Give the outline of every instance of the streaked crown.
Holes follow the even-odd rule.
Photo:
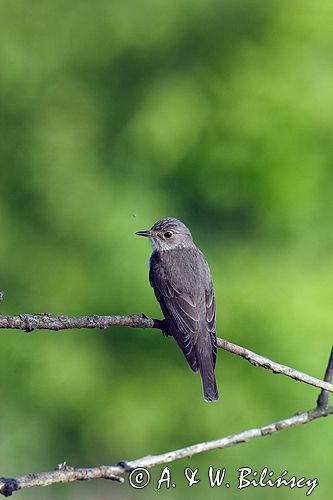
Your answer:
[[[182,222],[174,218],[163,218],[155,223],[149,231],[140,231],[136,233],[137,235],[149,237],[156,251],[164,251],[187,247],[193,247],[194,245],[190,231]]]
[[[170,231],[175,232],[179,234],[189,235],[191,238],[191,234],[188,228],[179,220],[175,218],[173,218],[167,217],[169,218],[163,218],[158,221],[152,226],[151,230],[160,232],[161,231]]]

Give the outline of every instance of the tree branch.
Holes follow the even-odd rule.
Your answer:
[[[120,482],[124,482],[123,478],[116,475],[109,470],[113,467],[103,466],[92,468],[75,468],[68,466],[64,463],[59,465],[55,471],[45,472],[29,474],[15,478],[0,478],[0,493],[4,496],[11,496],[14,491],[37,486],[47,486],[52,484],[73,482],[77,480],[104,479],[114,480]]]
[[[333,414],[333,407],[328,407],[328,391],[332,391],[331,381],[333,374],[333,347],[325,374],[325,381],[315,409],[260,427],[252,429],[211,441],[200,443],[159,455],[149,455],[136,460],[127,462],[123,461],[111,466],[102,466],[91,468],[72,468],[65,463],[59,465],[55,471],[35,473],[15,478],[0,478],[0,495],[9,496],[14,492],[21,489],[38,486],[45,486],[58,483],[65,483],[78,480],[101,479],[108,479],[123,482],[121,475],[137,468],[149,468],[215,449],[222,449],[240,444],[255,438],[270,435],[281,430],[308,423],[315,419]],[[143,315],[117,316],[104,316],[56,317],[49,314],[35,315],[0,316],[0,328],[9,328],[30,331],[37,329],[47,329],[56,330],[72,328],[105,328],[116,325],[146,328],[158,328],[165,332],[165,325],[163,321],[148,318]],[[285,366],[271,361],[248,350],[222,339],[218,339],[218,346],[241,356],[256,366],[262,366],[270,369],[275,373],[282,373],[288,376],[307,383],[318,386],[319,380]],[[4,296],[0,291],[0,302]]]
[[[289,418],[285,419],[260,427],[244,431],[240,433],[227,436],[213,441],[203,442],[183,448],[158,455],[149,455],[136,460],[126,462],[122,461],[115,465],[90,468],[73,468],[63,464],[53,471],[30,474],[14,478],[0,478],[0,495],[9,496],[15,491],[31,487],[42,486],[47,486],[53,484],[71,482],[77,480],[100,479],[111,479],[121,482],[125,481],[120,476],[137,468],[144,468],[148,469],[158,465],[169,463],[179,459],[191,457],[197,454],[215,449],[222,449],[237,445],[251,440],[255,438],[270,435],[281,430],[287,429],[300,424],[306,424],[318,418],[327,416],[333,414],[333,407],[321,408],[317,407],[316,409],[301,413]]]
[[[327,381],[323,381],[287,366],[278,363],[251,351],[245,348],[232,343],[223,339],[218,338],[217,343],[218,347],[238,355],[242,357],[254,365],[263,367],[270,370],[274,373],[279,373],[294,379],[295,380],[317,387],[329,392],[333,392],[333,385]]]
[[[96,315],[86,316],[55,316],[49,313],[43,313],[41,314],[21,314],[13,316],[0,315],[0,329],[22,330],[28,332],[41,329],[55,331],[70,329],[76,329],[95,328],[104,329],[114,326],[125,326],[135,328],[160,329],[165,332],[166,326],[164,321],[150,318],[142,314],[132,314],[124,316],[115,315],[111,316],[100,316]],[[333,385],[326,381],[321,380],[287,366],[280,364],[238,345],[218,337],[217,342],[218,347],[237,355],[241,356],[255,366],[259,366],[284,375],[304,383],[320,388],[329,392],[333,392]]]

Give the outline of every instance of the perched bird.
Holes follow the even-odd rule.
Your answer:
[[[154,249],[149,262],[149,280],[164,315],[168,334],[173,336],[186,357],[188,363],[194,372],[200,371],[202,381],[204,400],[209,401],[218,400],[218,391],[214,372],[216,360],[216,320],[214,290],[210,271],[205,257],[193,242],[189,229],[180,221],[174,218],[163,218],[154,224],[150,230],[136,232],[137,235],[149,237]]]

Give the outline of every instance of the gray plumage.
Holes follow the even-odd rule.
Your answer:
[[[218,400],[218,393],[214,371],[216,360],[216,320],[214,290],[210,271],[204,256],[193,242],[191,234],[187,227],[179,220],[172,218],[164,218],[155,223],[149,231],[141,231],[135,234],[149,237],[154,247],[150,260],[149,280],[162,309],[169,332],[173,336],[186,357],[188,363],[194,372],[200,371],[202,381],[204,398],[208,401]]]

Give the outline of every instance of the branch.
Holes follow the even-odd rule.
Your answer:
[[[227,436],[216,440],[200,443],[173,451],[168,452],[160,455],[147,456],[130,462],[125,462],[125,470],[129,471],[139,467],[150,468],[162,464],[171,462],[179,459],[191,457],[200,453],[217,449],[222,449],[237,445],[251,440],[255,438],[270,435],[281,430],[289,428],[301,424],[306,424],[318,418],[333,414],[333,406],[326,408],[319,408],[295,415],[295,416],[285,419],[257,428],[244,431],[240,433]],[[114,469],[115,474],[119,473]]]
[[[107,466],[103,466],[92,468],[72,468],[65,463],[59,465],[54,471],[29,474],[15,478],[0,478],[0,494],[4,496],[11,496],[13,492],[27,488],[39,486],[47,486],[52,484],[72,482],[78,480],[101,479],[105,479],[114,480],[120,482],[124,482],[123,478],[116,475],[110,470],[114,467]]]
[[[166,327],[164,321],[150,318],[142,314],[132,314],[125,316],[114,315],[112,316],[99,316],[95,315],[87,316],[55,316],[49,313],[43,313],[41,314],[21,314],[13,316],[0,315],[0,329],[7,329],[22,330],[28,332],[41,329],[56,331],[71,329],[95,328],[104,329],[114,326],[125,326],[135,328],[160,329],[165,332]],[[333,385],[326,381],[323,381],[287,366],[280,364],[226,340],[219,338],[217,340],[217,346],[225,350],[242,357],[254,365],[269,369],[275,373],[279,373],[299,381],[333,393]]]
[[[295,416],[264,426],[245,431],[212,441],[204,442],[158,455],[151,455],[129,462],[122,461],[112,466],[102,466],[91,468],[73,468],[61,463],[54,471],[30,474],[14,478],[0,478],[0,495],[11,496],[13,492],[22,489],[37,486],[46,486],[51,484],[72,482],[77,480],[100,479],[108,479],[123,482],[122,474],[132,471],[137,468],[149,468],[215,449],[222,449],[240,444],[255,438],[270,435],[281,430],[308,423],[315,419],[333,414],[333,407],[328,407],[328,396],[327,389],[323,388],[314,410],[296,414]],[[91,323],[97,322],[94,327],[105,328],[104,324],[111,319],[112,324],[140,327],[144,324],[148,328],[159,328],[165,332],[163,321],[153,320],[142,315],[100,317],[96,316],[92,317],[66,318],[62,317],[56,318],[49,314],[43,315],[22,315],[15,317],[0,317],[0,321],[3,319],[10,322],[19,318],[18,322],[22,321],[22,317],[37,318],[41,316],[49,319],[50,323],[55,324],[59,322],[68,325],[61,328],[91,328]],[[241,347],[218,338],[218,346],[240,355],[256,365],[270,368],[275,372],[277,367],[284,370],[278,372],[291,376],[300,373],[289,368],[266,359]],[[325,374],[325,382],[329,387],[333,374],[333,348]],[[31,324],[25,323],[25,328],[20,328],[30,331]],[[68,326],[73,321],[82,326]],[[103,322],[99,323],[97,318],[102,318]],[[90,326],[83,326],[86,320]],[[12,329],[18,326],[11,326]],[[2,297],[0,292],[0,302]]]
[[[179,459],[191,457],[197,454],[215,449],[222,449],[237,445],[251,440],[255,438],[270,435],[281,430],[287,429],[300,424],[306,424],[318,418],[327,416],[333,414],[333,407],[317,408],[267,425],[224,437],[216,440],[200,443],[190,446],[158,455],[149,455],[136,460],[127,462],[122,461],[115,465],[90,468],[74,468],[70,467],[65,464],[61,465],[54,471],[30,474],[14,478],[0,478],[0,495],[9,496],[14,492],[26,488],[38,486],[47,486],[52,484],[72,482],[76,480],[99,479],[111,479],[121,482],[125,481],[120,475],[138,468],[144,468],[148,469],[158,465],[172,462]]]
[[[255,353],[245,348],[232,343],[223,339],[218,338],[217,343],[218,347],[238,355],[242,357],[254,365],[269,369],[275,373],[279,373],[299,381],[322,389],[329,392],[333,392],[333,385],[326,379],[323,381],[287,366],[278,363]]]

